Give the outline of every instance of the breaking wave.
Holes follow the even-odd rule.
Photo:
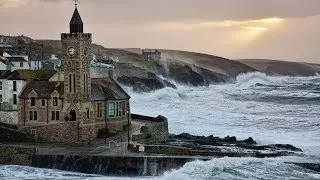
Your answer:
[[[252,137],[260,144],[288,143],[300,148],[305,152],[305,156],[297,157],[286,157],[267,159],[245,158],[223,158],[206,161],[196,161],[185,164],[182,168],[168,172],[159,177],[136,177],[130,178],[108,177],[65,172],[60,171],[17,166],[0,166],[0,179],[102,179],[113,179],[117,180],[128,179],[192,180],[215,179],[320,179],[319,173],[284,162],[320,162],[320,125],[319,121],[320,113],[320,77],[270,77],[262,73],[239,74],[234,83],[220,84],[207,87],[196,87],[180,86],[176,89],[167,88],[150,93],[137,94],[129,90],[131,96],[132,108],[133,113],[155,116],[162,115],[168,117],[170,133],[180,133],[185,132],[197,135],[212,135],[223,137],[229,135],[233,135],[240,139]]]

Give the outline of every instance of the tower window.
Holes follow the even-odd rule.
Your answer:
[[[72,76],[73,75],[69,74],[69,92],[72,92]]]
[[[76,76],[77,75],[73,74],[73,91],[76,92]]]
[[[42,106],[45,106],[45,100],[40,101],[42,102]]]

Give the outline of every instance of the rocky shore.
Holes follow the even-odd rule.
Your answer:
[[[144,147],[146,153],[157,154],[176,155],[199,156],[222,157],[228,156],[229,157],[252,157],[263,158],[284,156],[297,155],[302,155],[302,150],[289,144],[279,144],[261,145],[257,145],[257,144],[252,137],[244,140],[237,140],[237,138],[233,136],[228,136],[224,138],[216,137],[212,135],[207,137],[203,136],[197,136],[191,135],[187,133],[183,133],[178,135],[170,135],[170,138],[166,141],[159,144],[147,145]],[[131,147],[133,152],[139,152],[138,147]]]

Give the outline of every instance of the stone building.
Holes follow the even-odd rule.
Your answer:
[[[88,33],[83,33],[83,23],[77,8],[75,8],[70,24],[70,33],[61,33],[61,39],[62,47],[65,52],[62,57],[62,61],[63,81],[33,81],[27,84],[20,96],[19,120],[20,126],[20,130],[32,134],[38,141],[47,142],[86,143],[96,139],[99,131],[103,131],[116,132],[123,131],[123,127],[130,123],[130,115],[129,96],[112,78],[96,79],[92,79],[90,73],[90,65],[91,59],[90,55],[92,35]]]
[[[161,52],[159,50],[153,49],[143,49],[142,52],[142,57],[144,60],[148,60],[159,61],[161,58]]]

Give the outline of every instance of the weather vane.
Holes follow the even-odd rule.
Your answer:
[[[77,7],[79,0],[73,0],[75,3],[75,7]]]

